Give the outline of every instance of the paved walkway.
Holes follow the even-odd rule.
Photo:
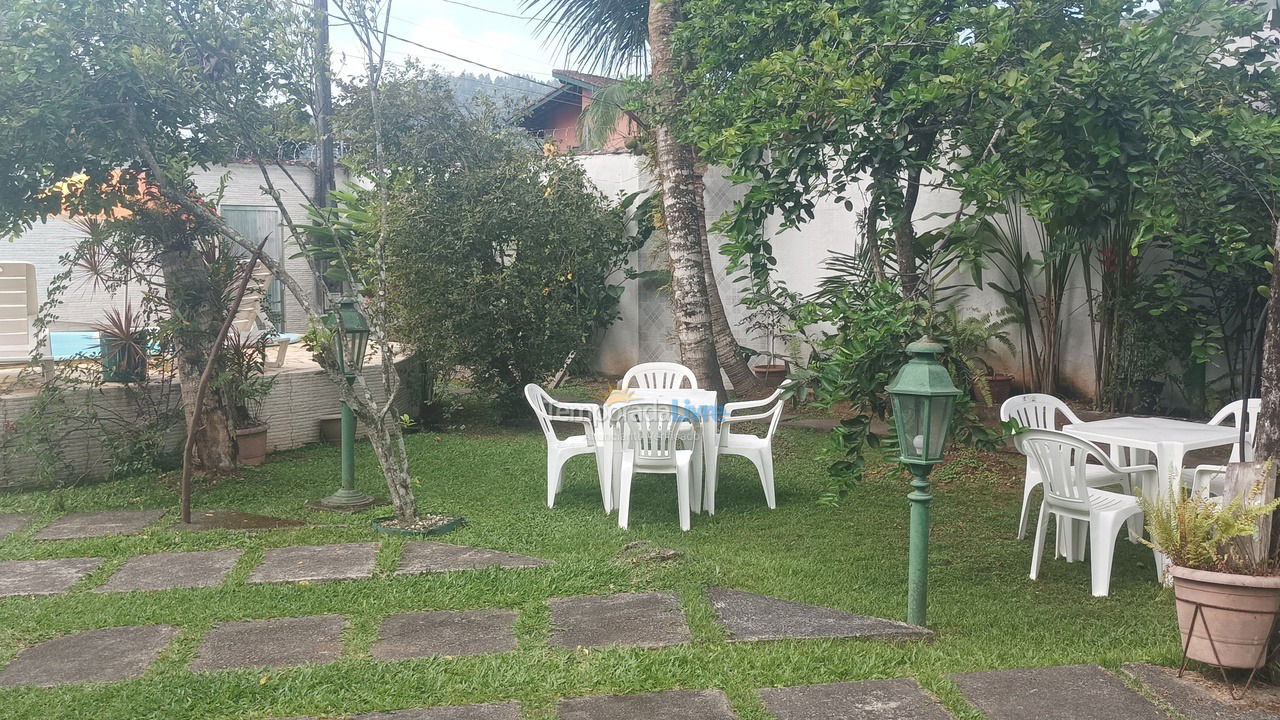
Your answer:
[[[1138,693],[1117,676],[1094,665],[970,672],[950,677],[966,700],[991,720],[1061,717],[1076,720],[1156,720],[1173,717],[1170,710],[1193,720],[1259,720],[1280,714],[1229,702],[1198,685],[1176,678],[1168,669],[1142,665],[1125,666],[1128,679],[1143,686],[1147,694]],[[53,638],[23,650],[0,672],[0,686],[31,685],[49,687],[73,683],[122,681],[143,676],[181,631],[165,624],[94,629]],[[668,592],[550,598],[549,645],[566,649],[617,647],[661,648],[690,642],[692,638],[679,598]],[[200,641],[188,670],[201,673],[243,668],[279,668],[330,663],[342,657],[348,619],[338,614],[215,623]],[[895,642],[931,639],[931,631],[908,624],[723,588],[711,588],[708,598],[729,643],[826,638],[866,638]],[[912,678],[902,678],[760,689],[759,699],[776,720],[943,720],[952,716]],[[518,611],[502,608],[397,613],[384,618],[369,656],[378,661],[515,652]],[[561,699],[555,712],[565,720],[734,720],[737,716],[722,691],[712,688]],[[109,593],[208,587],[222,584],[243,557],[241,549],[148,554],[130,558],[92,592]],[[372,578],[379,542],[269,548],[248,575],[247,584],[341,581]],[[407,542],[394,575],[538,567],[549,562],[528,556],[438,542]],[[54,595],[73,591],[106,561],[93,557],[0,562],[0,597]],[[139,532],[160,519],[163,510],[68,514],[35,531],[32,538],[53,540]],[[416,709],[356,716],[361,720],[520,720],[517,702]],[[30,529],[33,516],[0,515],[0,538]]]
[[[265,551],[261,560],[248,576],[247,584],[318,582],[372,578],[379,542],[275,548]],[[148,591],[216,586],[223,583],[240,558],[240,549],[151,554],[131,558],[94,592]],[[485,549],[427,541],[406,542],[397,575],[460,571],[487,568],[515,569],[547,565],[548,560]],[[46,560],[0,561],[0,597],[61,594],[70,591],[74,585],[103,564],[104,558],[64,558]]]
[[[1181,717],[1190,720],[1274,720],[1278,713],[1226,705],[1192,683],[1177,679],[1170,669],[1138,665],[1126,666],[1126,672],[1144,682],[1144,689],[1158,699],[1159,705],[1124,685],[1121,679],[1094,665],[1086,665],[1018,670],[1005,670],[952,676],[966,698],[992,720],[1120,720]],[[912,679],[889,679],[761,689],[757,693],[774,720],[950,720],[952,715]],[[718,689],[564,698],[556,706],[559,720],[738,720],[725,694]],[[355,720],[520,720],[516,703],[408,710],[355,716]]]

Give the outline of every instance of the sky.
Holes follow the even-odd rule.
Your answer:
[[[525,16],[533,14],[521,8],[521,0],[392,0],[389,33],[489,66],[545,82],[551,81],[551,69],[576,69],[571,62],[536,35],[534,21],[502,16],[494,12]],[[388,61],[399,63],[411,57],[447,72],[495,73],[491,70],[391,39],[388,48]],[[363,55],[351,32],[337,26],[340,21],[335,20],[331,33],[334,66],[339,74],[348,75],[360,72]],[[339,12],[331,0],[331,14]]]

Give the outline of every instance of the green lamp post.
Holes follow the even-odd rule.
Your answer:
[[[333,344],[337,365],[349,385],[354,383],[355,377],[363,368],[370,331],[368,324],[358,307],[356,300],[350,296],[342,296],[326,318],[326,325],[333,335]],[[344,401],[342,405],[341,432],[341,485],[338,490],[318,503],[319,508],[344,512],[354,512],[366,509],[375,504],[375,499],[355,488],[355,465],[354,452],[356,421],[352,408]]]
[[[886,388],[891,397],[902,461],[911,470],[913,490],[907,495],[911,504],[908,588],[908,622],[922,626],[926,624],[929,517],[931,497],[928,476],[934,465],[941,461],[955,399],[960,393],[937,357],[945,348],[927,337],[908,345],[907,350],[913,356]]]

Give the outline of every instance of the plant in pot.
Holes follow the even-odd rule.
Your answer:
[[[776,388],[787,378],[790,368],[789,355],[778,351],[787,347],[789,337],[785,331],[788,324],[789,317],[786,311],[771,294],[763,293],[763,299],[755,302],[753,311],[741,322],[752,336],[765,341],[767,350],[761,351],[742,346],[742,351],[749,360],[755,357],[762,357],[765,361],[752,367],[753,372],[769,387]]]
[[[91,326],[99,335],[103,380],[107,382],[136,383],[146,381],[149,338],[150,333],[143,313],[135,310],[127,302],[123,308],[113,308],[106,313],[102,321]]]
[[[1167,557],[1174,588],[1182,644],[1187,658],[1225,668],[1257,669],[1265,662],[1267,644],[1280,604],[1280,576],[1272,563],[1254,549],[1253,539],[1259,535],[1259,521],[1270,516],[1280,504],[1280,499],[1262,503],[1264,488],[1260,482],[1249,491],[1231,500],[1177,492],[1168,498],[1141,500],[1150,539],[1143,542]]]
[[[263,463],[267,452],[267,432],[270,426],[262,419],[262,407],[276,380],[265,376],[266,351],[270,338],[265,334],[245,335],[236,334],[229,337],[223,350],[220,372],[213,382],[233,409],[239,463],[254,466]]]
[[[939,328],[939,335],[951,351],[951,356],[957,360],[960,372],[964,377],[958,379],[958,384],[964,388],[963,380],[971,387],[971,394],[975,401],[997,407],[1010,397],[1012,390],[1013,375],[996,371],[985,359],[992,351],[993,343],[1004,348],[1012,355],[1017,355],[1017,348],[1012,342],[1006,329],[1012,322],[1013,318],[1007,309],[993,316],[989,313],[962,316],[958,308],[953,305],[941,311],[935,319]]]

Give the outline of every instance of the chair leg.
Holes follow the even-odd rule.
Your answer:
[[[596,456],[597,472],[605,514],[607,515],[611,513],[613,509],[612,484],[612,479],[609,472],[609,459],[604,456],[603,452],[597,451]]]
[[[1115,545],[1120,523],[1118,516],[1107,516],[1102,518],[1094,518],[1089,521],[1092,550],[1090,557],[1091,589],[1094,597],[1106,597],[1109,593],[1109,585]]]
[[[1035,481],[1028,477],[1024,482],[1024,493],[1017,536],[1019,540],[1025,539],[1027,527],[1029,519],[1030,505],[1030,498],[1033,491],[1041,482]]]
[[[716,510],[715,504],[718,481],[718,462],[715,473],[706,472],[703,481],[703,510],[709,514],[714,515]],[[711,450],[718,452],[718,447]]]
[[[561,475],[563,466],[563,462],[558,454],[549,453],[547,457],[547,504],[549,508],[553,508],[556,496],[560,489]]]
[[[676,473],[679,519],[681,531],[689,531],[691,527],[690,499],[692,488],[691,468],[677,463]]]
[[[1033,552],[1029,578],[1033,580],[1037,579],[1042,559],[1047,528],[1047,515],[1045,506],[1042,502],[1038,516],[1033,547]]]
[[[620,472],[618,507],[618,521],[620,529],[627,529],[629,521],[629,511],[631,487],[633,477],[634,463],[633,457],[628,453],[623,456]]]
[[[767,505],[770,509],[776,509],[776,503],[774,477],[772,458],[770,450],[767,449],[760,452],[758,456],[753,459],[758,471],[764,492]]]

